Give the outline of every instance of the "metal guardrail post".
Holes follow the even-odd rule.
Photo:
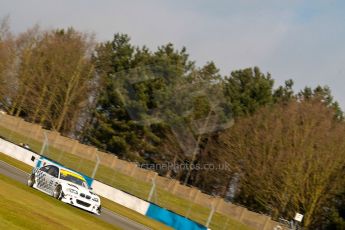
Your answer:
[[[44,141],[41,149],[39,154],[42,155],[44,154],[46,147],[47,149],[48,144],[48,140],[46,132],[44,130],[43,134],[44,132]]]
[[[96,154],[96,159],[97,161],[93,171],[92,174],[91,178],[94,179],[96,172],[97,172],[100,161],[100,159],[97,153]]]
[[[155,174],[155,176],[151,179],[152,181],[152,186],[148,197],[148,201],[151,201],[153,195],[155,191],[156,185],[155,181],[157,174]]]
[[[212,208],[207,220],[206,224],[206,228],[207,226],[208,228],[211,221],[215,211],[215,205],[212,204]]]

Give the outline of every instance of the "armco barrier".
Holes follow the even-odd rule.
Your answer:
[[[4,140],[0,138],[0,152],[1,152],[12,157],[29,165],[33,167],[35,167],[37,162],[40,157],[41,156],[24,148]]]
[[[148,209],[149,205],[149,203],[145,201],[119,190],[95,180],[92,185],[93,188],[96,193],[101,196],[120,204],[124,206],[140,213],[143,215],[145,215]]]
[[[88,182],[89,186],[93,188],[94,192],[101,196],[120,204],[141,214],[149,217],[165,224],[178,230],[183,230],[187,229],[192,230],[203,230],[207,229],[206,227],[180,215],[148,202],[138,198],[134,196],[112,187],[104,184],[100,182],[86,176],[82,174]],[[34,167],[39,167],[44,165],[53,164],[57,165],[62,166],[62,165],[45,157],[43,157],[29,150],[23,148],[0,138],[0,152],[1,152],[16,159]]]

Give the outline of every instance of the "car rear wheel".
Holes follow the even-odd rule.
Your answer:
[[[61,200],[62,196],[62,190],[61,186],[57,186],[54,191],[53,193],[53,197],[57,199]]]
[[[102,214],[101,213],[101,205],[99,205],[99,207],[97,209],[98,215]]]
[[[33,187],[33,186],[35,182],[35,175],[33,174],[31,174],[27,182],[27,184],[29,187]]]

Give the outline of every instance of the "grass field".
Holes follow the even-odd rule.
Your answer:
[[[83,211],[63,203],[34,189],[28,187],[1,174],[0,175],[0,225],[0,229],[48,229],[46,230],[66,229],[120,229],[101,220]]]
[[[101,197],[101,202],[102,206],[112,211],[135,221],[156,230],[171,230],[171,228],[170,228],[165,225],[161,223],[144,216],[134,211],[116,203],[109,200],[105,198]],[[2,153],[0,153],[0,160],[1,160],[18,168],[24,171],[29,173],[32,171],[32,167]],[[44,194],[44,196],[48,196],[46,195]]]
[[[161,188],[157,187],[153,202],[157,204],[198,222],[202,224],[206,224],[207,219],[211,210],[210,207],[201,206],[181,197],[175,195]],[[102,182],[127,192],[143,199],[147,199],[149,193],[152,185],[136,178],[130,177],[103,165],[100,165],[96,174],[95,179]],[[70,168],[74,169],[87,175],[91,175],[93,169],[95,165],[95,162],[88,160],[66,152],[61,151],[53,147],[49,146],[46,156],[59,162]],[[250,228],[229,217],[216,212],[213,217],[209,227],[214,230],[221,229],[231,229],[248,230]],[[0,135],[10,140],[15,143],[28,143],[34,151],[39,152],[42,145],[42,143],[7,129],[0,126]]]

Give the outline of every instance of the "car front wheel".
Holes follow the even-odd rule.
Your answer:
[[[31,174],[27,182],[27,184],[29,187],[33,187],[33,186],[35,182],[35,175],[33,174]]]
[[[62,196],[62,190],[61,186],[57,186],[54,191],[53,193],[53,197],[57,199],[61,200]]]

